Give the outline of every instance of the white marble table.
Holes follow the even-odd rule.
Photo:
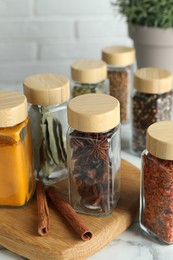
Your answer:
[[[123,233],[117,238],[104,248],[92,256],[87,258],[87,260],[146,260],[173,260],[173,245],[161,245],[145,236],[141,231],[138,225],[138,220],[127,230]],[[140,158],[134,156],[130,154],[128,148],[123,148],[121,155],[122,158],[130,162],[139,168],[140,168]],[[25,259],[15,254],[4,248],[0,247],[0,260],[18,260]],[[127,130],[123,131],[123,137],[125,141],[124,147],[125,147],[129,138],[129,127]]]

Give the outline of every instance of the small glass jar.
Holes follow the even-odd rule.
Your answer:
[[[135,58],[135,52],[134,48],[127,47],[123,46],[109,46],[111,47],[107,47],[102,50],[102,60],[104,60],[108,65],[108,76],[110,84],[110,95],[111,95],[118,99],[120,103],[120,114],[121,124],[126,124],[129,122],[130,110],[130,101],[132,84],[132,80],[133,70]]]
[[[68,105],[68,120],[70,127],[67,134],[68,160],[69,174],[69,197],[71,204],[76,211],[81,213],[100,216],[109,215],[115,207],[118,201],[120,194],[120,121],[119,102],[114,97],[103,94],[88,94],[79,96],[71,100]]]
[[[45,184],[49,184],[54,183],[67,177],[67,166],[66,143],[66,133],[68,128],[67,117],[67,101],[70,95],[69,80],[62,75],[50,74],[39,74],[28,77],[24,81],[23,86],[24,92],[30,105],[29,111],[29,115],[31,123],[32,139],[33,145],[34,167],[37,173],[37,178],[41,179]]]
[[[152,124],[147,130],[147,138],[146,149],[142,154],[142,166],[141,179],[140,202],[140,226],[146,233],[164,243],[169,244],[173,244],[173,141],[173,121],[163,121]]]
[[[142,152],[146,146],[146,131],[149,126],[153,123],[158,121],[171,120],[172,116],[172,73],[166,70],[158,68],[144,68],[136,71],[134,75],[134,92],[132,98],[132,132],[131,145],[130,143],[131,148],[131,152],[136,155],[140,156]]]
[[[107,66],[105,62],[98,60],[78,60],[71,65],[71,97],[73,98],[80,95],[92,93],[98,93],[109,94],[109,82],[107,78]]]
[[[34,171],[32,165],[32,153],[31,140],[30,127],[28,118],[27,107],[27,101],[25,96],[19,93],[11,91],[0,91],[0,207],[19,207],[24,206],[28,203],[32,196],[34,192],[35,187],[34,176]]]

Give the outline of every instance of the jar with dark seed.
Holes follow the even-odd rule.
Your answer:
[[[129,122],[130,116],[130,101],[132,82],[133,66],[135,58],[135,52],[134,48],[127,47],[123,46],[109,46],[111,47],[107,47],[102,50],[102,60],[104,60],[108,65],[108,76],[110,83],[110,95],[111,95],[118,99],[120,103],[120,114],[121,124],[125,124]]]
[[[53,74],[39,74],[37,75],[33,75],[25,79],[23,85],[24,92],[27,98],[29,105],[29,114],[31,125],[32,139],[33,145],[34,167],[37,173],[37,178],[41,179],[45,184],[49,184],[54,183],[67,177],[67,165],[66,142],[66,133],[68,128],[67,117],[67,101],[69,100],[70,94],[69,80],[65,76],[61,75]]]
[[[94,93],[100,93],[109,94],[109,82],[107,78],[107,64],[104,62],[100,60],[79,60],[74,62],[71,66],[71,96],[72,98],[80,95]]]
[[[161,121],[155,123],[150,126],[147,130],[146,150],[143,151],[142,156],[141,186],[140,193],[140,214],[139,221],[141,229],[153,238],[154,237],[162,243],[167,244],[173,244],[173,121]]]
[[[171,120],[172,116],[172,106],[173,102],[172,97],[172,73],[166,70],[158,68],[143,68],[136,71],[134,75],[134,91],[131,104],[132,106],[132,136],[130,145],[131,149],[131,152],[139,156],[140,156],[142,152],[146,146],[146,131],[149,126],[155,122],[160,121]]]
[[[109,215],[115,207],[118,201],[120,194],[120,119],[119,104],[118,100],[111,96],[103,94],[85,94],[72,99],[68,104],[68,122],[70,126],[67,135],[69,182],[69,198],[72,205],[77,212],[100,216]]]

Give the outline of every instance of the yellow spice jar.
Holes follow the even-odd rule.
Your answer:
[[[1,207],[5,206],[16,207],[24,206],[30,199],[34,191],[34,174],[32,164],[32,151],[31,142],[30,129],[27,110],[27,101],[25,96],[19,93],[11,91],[0,91],[0,205]]]

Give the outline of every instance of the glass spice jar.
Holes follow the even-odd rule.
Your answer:
[[[78,60],[71,65],[71,96],[72,98],[80,95],[92,93],[100,93],[109,94],[109,82],[107,78],[107,66],[105,62],[98,60]]]
[[[141,229],[151,236],[157,239],[161,242],[169,244],[173,244],[173,141],[173,121],[162,121],[152,124],[147,130],[147,136],[146,149],[142,154],[142,167],[141,180],[140,203],[140,216],[139,220]]]
[[[30,128],[27,110],[27,101],[25,96],[19,93],[11,91],[0,91],[0,207],[19,207],[24,206],[28,203],[32,196],[34,192],[35,187],[34,176],[34,171],[32,165],[32,154],[31,139]]]
[[[37,173],[37,177],[41,179],[45,184],[49,184],[54,183],[67,177],[67,166],[66,143],[66,133],[68,128],[67,117],[67,102],[70,95],[69,80],[62,75],[52,74],[39,74],[28,77],[24,80],[23,87],[24,92],[30,104],[29,113],[31,123],[32,139],[33,144],[34,166]]]
[[[120,119],[119,104],[118,100],[111,96],[103,94],[86,94],[72,99],[68,105],[68,120],[70,127],[67,134],[68,160],[69,174],[69,197],[71,204],[76,211],[81,213],[100,216],[109,215],[115,207],[118,201],[120,194]]]
[[[131,147],[131,152],[139,156],[140,156],[142,152],[146,146],[146,131],[149,126],[153,123],[158,121],[171,120],[172,114],[172,73],[166,70],[158,68],[143,68],[136,71],[134,75],[134,92],[132,98],[132,135],[130,147]]]
[[[130,110],[130,102],[132,83],[132,77],[135,58],[135,52],[134,48],[127,47],[123,46],[109,46],[111,47],[107,47],[102,50],[102,60],[104,60],[108,65],[108,76],[110,84],[110,95],[111,95],[118,99],[120,103],[120,114],[121,124],[125,124],[129,122]]]

